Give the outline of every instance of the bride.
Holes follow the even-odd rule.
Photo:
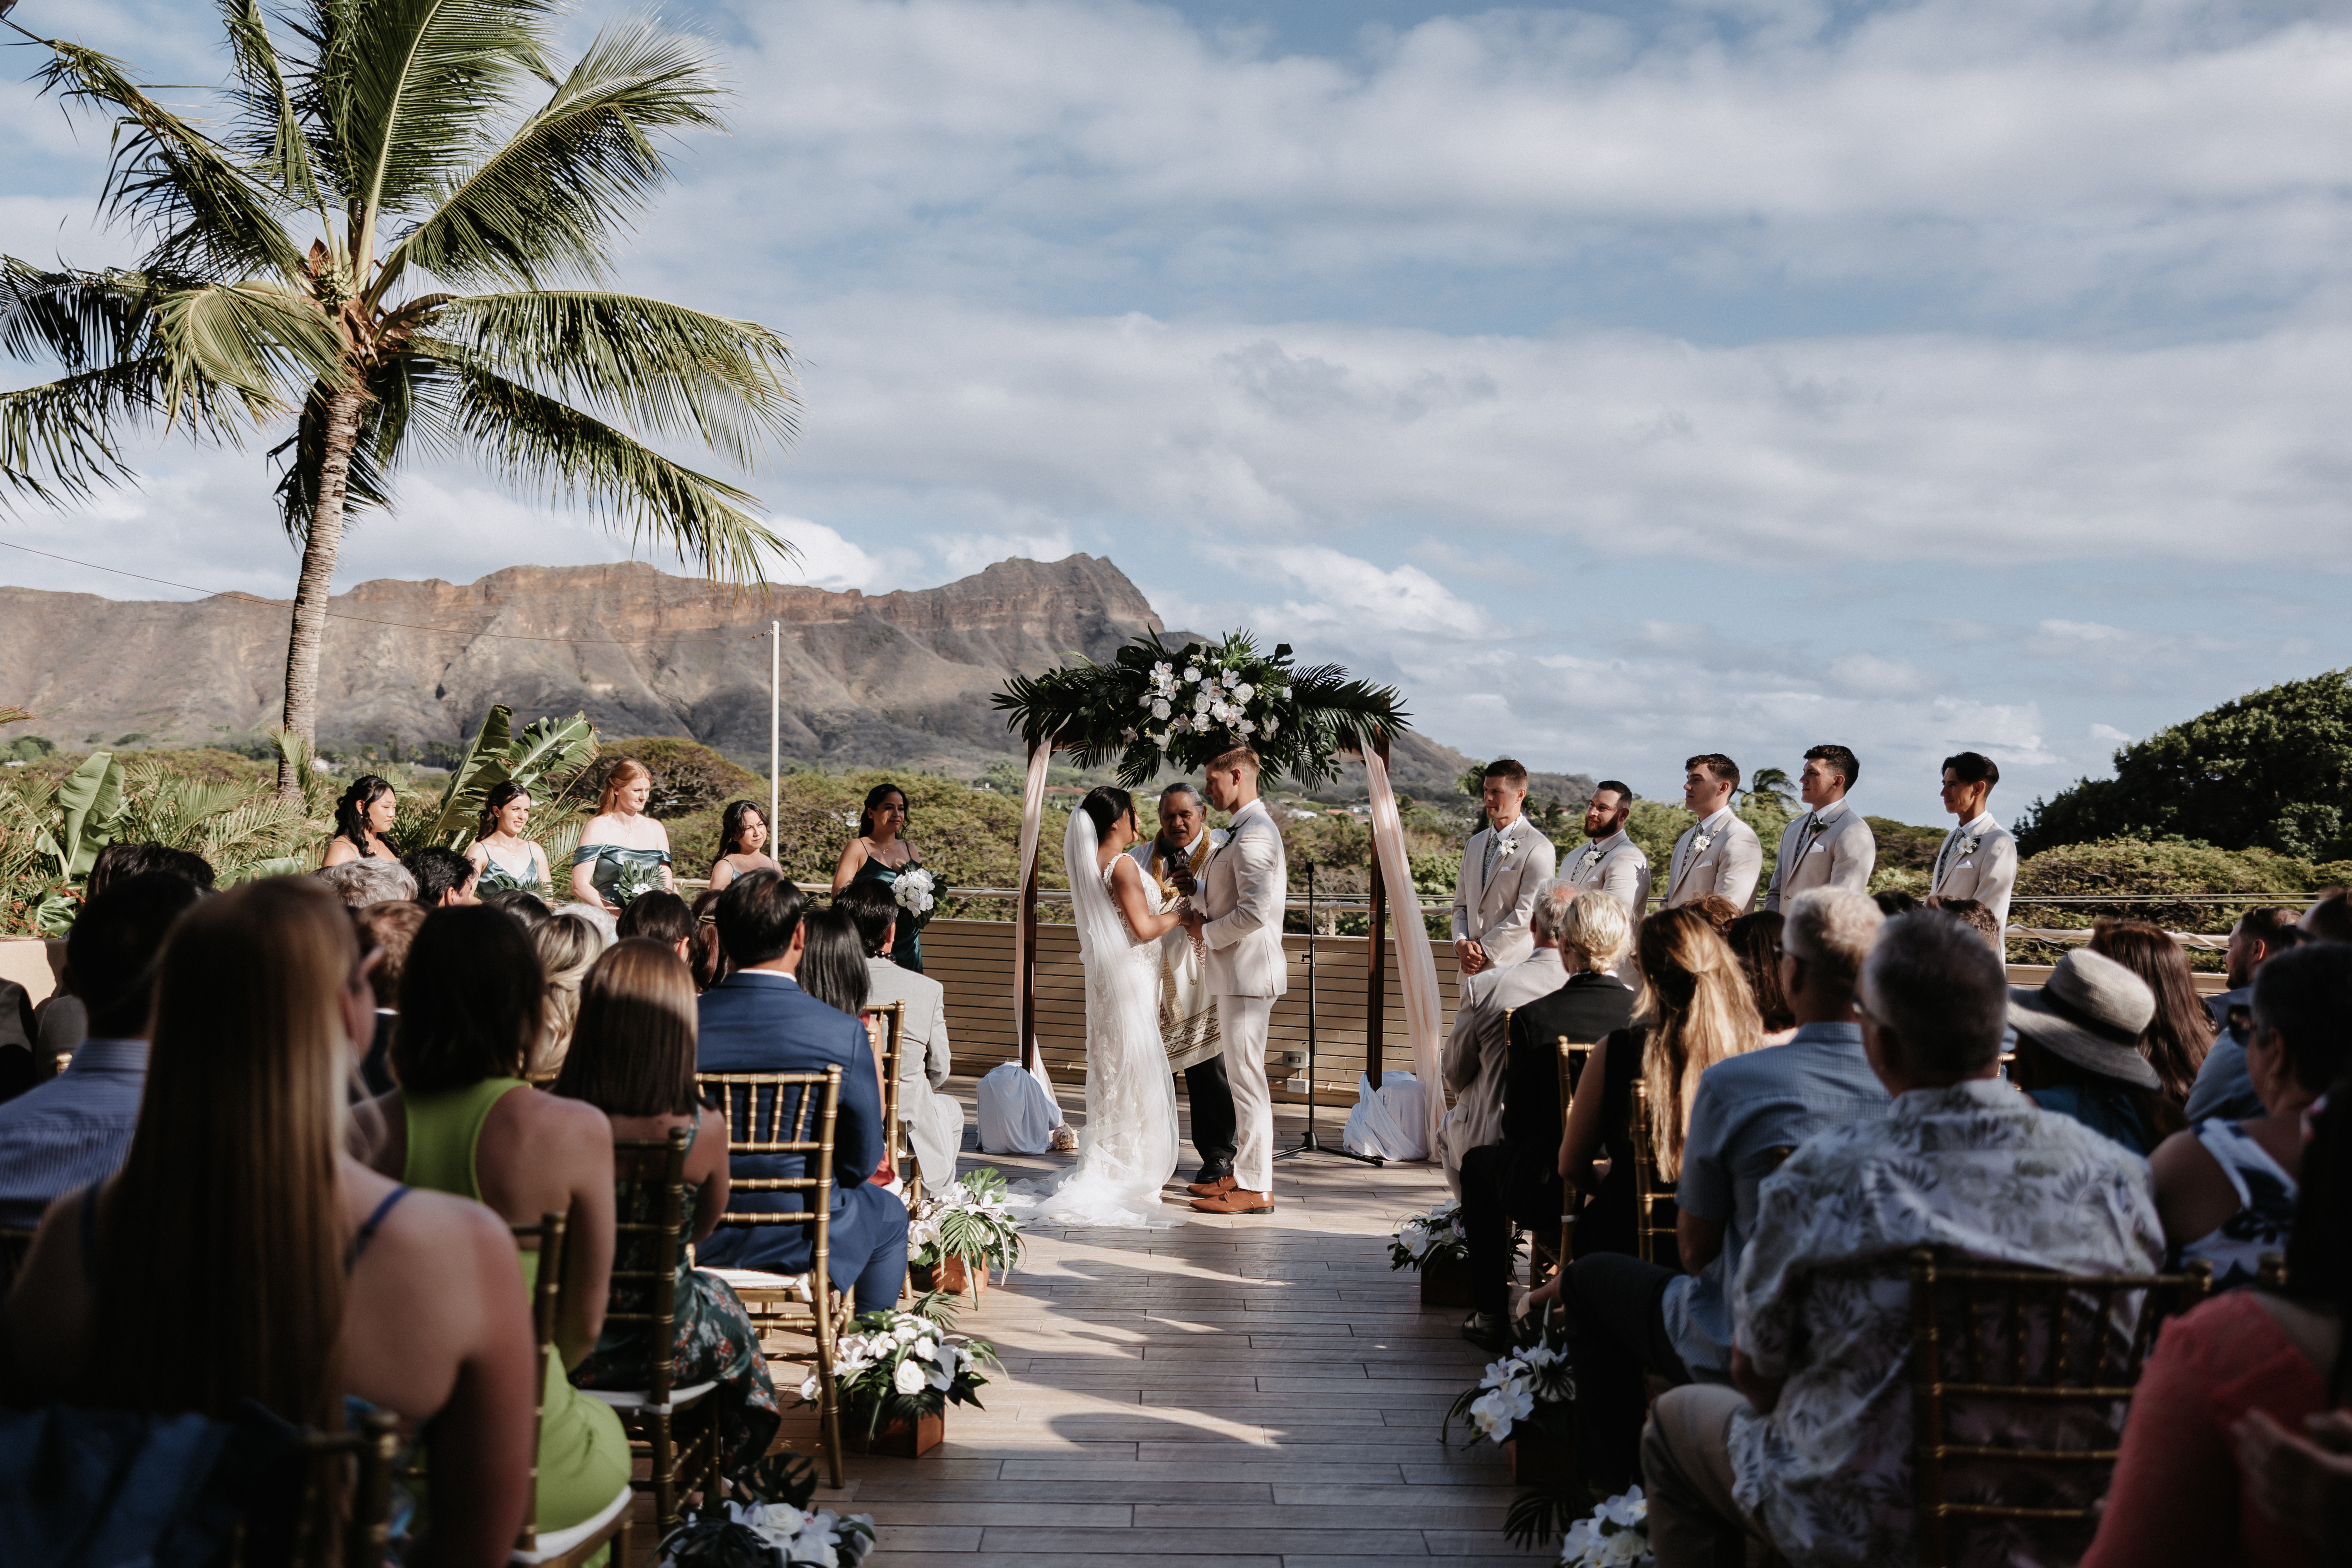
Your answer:
[[[1131,795],[1123,789],[1103,785],[1093,790],[1070,819],[1065,850],[1086,981],[1087,1070],[1085,1127],[1080,1135],[1077,1164],[1053,1184],[1031,1194],[1015,1186],[1014,1206],[1034,1223],[1103,1226],[1134,1226],[1171,1223],[1158,1217],[1161,1188],[1175,1172],[1178,1159],[1178,1110],[1159,1023],[1160,938],[1180,923],[1180,912],[1161,910],[1160,889],[1126,850],[1140,837]]]

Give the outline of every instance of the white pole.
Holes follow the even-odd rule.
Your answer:
[[[769,817],[769,854],[775,854],[776,822],[780,800],[781,632],[781,621],[772,621],[771,796]]]

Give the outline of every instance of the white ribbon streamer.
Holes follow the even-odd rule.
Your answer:
[[[1016,1058],[1033,1034],[1028,1011],[1031,1002],[1024,984],[1028,951],[1029,913],[1027,904],[1031,873],[1037,859],[1043,809],[1052,748],[1047,744],[1035,747],[1030,753],[1024,792],[1020,834],[1013,956],[1013,987],[1015,994]],[[1032,1069],[1043,1067],[1041,1052]]]
[[[1401,819],[1384,762],[1371,747],[1361,752],[1369,786],[1372,838],[1385,884],[1394,906],[1398,972],[1412,1051],[1413,1072],[1423,1086],[1441,1085],[1440,1040],[1441,1006],[1434,962],[1404,848]],[[1442,1091],[1423,1094],[1424,1143],[1430,1159],[1438,1158],[1440,1128],[1446,1110]]]

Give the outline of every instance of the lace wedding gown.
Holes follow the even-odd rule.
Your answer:
[[[1118,857],[1108,870],[1071,879],[1086,983],[1087,1068],[1085,1127],[1080,1132],[1077,1165],[1047,1186],[1015,1183],[1009,1194],[1013,1208],[1032,1223],[1084,1226],[1150,1226],[1180,1223],[1163,1210],[1160,1192],[1178,1163],[1178,1110],[1159,1024],[1160,950],[1157,942],[1138,941],[1109,890]],[[1100,850],[1091,817],[1076,811],[1066,841],[1066,865],[1075,868],[1092,867]],[[1142,878],[1146,905],[1159,913],[1160,894],[1156,882]]]

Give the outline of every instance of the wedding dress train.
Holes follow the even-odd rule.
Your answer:
[[[1158,942],[1138,941],[1108,890],[1112,868],[1087,877],[1100,851],[1093,819],[1082,809],[1073,814],[1065,846],[1086,981],[1087,1067],[1085,1128],[1080,1131],[1077,1164],[1049,1185],[1016,1183],[1008,1193],[1012,1206],[1029,1223],[1076,1226],[1157,1227],[1181,1223],[1163,1208],[1160,1193],[1178,1164],[1178,1110],[1158,1016],[1160,957]],[[1146,903],[1158,913],[1160,893],[1148,877],[1143,882]]]

